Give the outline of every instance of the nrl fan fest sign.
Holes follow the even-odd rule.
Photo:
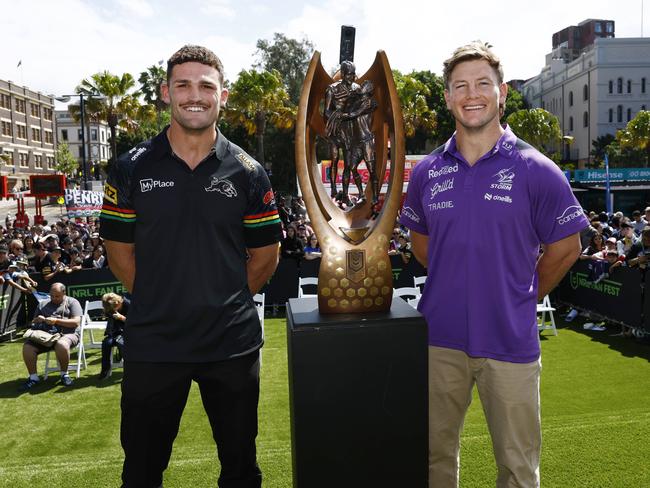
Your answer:
[[[66,189],[64,194],[67,213],[69,218],[84,217],[98,217],[102,208],[103,198],[103,193],[101,192],[73,189]]]

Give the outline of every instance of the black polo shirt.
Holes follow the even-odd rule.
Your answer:
[[[193,170],[172,152],[165,130],[156,137],[139,145],[120,157],[108,177],[101,216],[101,234],[104,239],[135,244],[136,274],[131,305],[125,329],[125,357],[133,361],[196,362],[218,361],[250,353],[262,346],[261,328],[248,286],[246,269],[247,249],[261,247],[278,242],[281,237],[281,225],[269,180],[262,166],[219,133],[216,144],[208,156]]]

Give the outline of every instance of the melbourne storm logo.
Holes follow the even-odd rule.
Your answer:
[[[231,181],[227,179],[223,179],[215,176],[213,176],[210,182],[210,186],[204,188],[206,192],[211,192],[216,191],[230,198],[236,197],[237,193],[236,189]]]
[[[501,170],[492,176],[497,178],[497,183],[491,184],[490,188],[493,189],[505,190],[509,191],[512,189],[513,181],[515,174],[512,170],[514,169],[514,166],[509,168],[505,168]]]

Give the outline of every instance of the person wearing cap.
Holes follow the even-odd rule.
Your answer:
[[[559,283],[581,253],[579,232],[589,224],[559,166],[500,124],[508,89],[498,57],[486,44],[476,41],[458,48],[443,65],[444,99],[455,120],[456,132],[448,141],[418,163],[412,173],[399,222],[410,229],[413,255],[428,269],[426,283],[418,307],[428,325],[429,363],[429,487],[458,487],[461,428],[476,384],[489,428],[496,465],[496,487],[539,487],[541,442],[540,407],[540,345],[535,306]]]
[[[82,268],[87,269],[99,269],[103,268],[108,267],[108,262],[105,253],[104,246],[98,245],[93,248],[91,253],[82,263]]]
[[[62,273],[69,273],[70,271],[68,267],[64,263],[60,261],[61,254],[61,250],[59,247],[55,247],[50,251],[49,255],[51,262],[51,269],[49,273],[43,272],[43,278],[45,281],[49,281],[54,278],[57,274]]]
[[[3,281],[23,293],[32,293],[38,285],[38,283],[30,277],[28,272],[25,269],[27,265],[27,261],[23,260],[15,260],[17,261],[12,261],[7,270],[2,276]]]

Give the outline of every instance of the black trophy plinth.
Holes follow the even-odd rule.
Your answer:
[[[290,299],[287,307],[289,380],[290,396],[293,473],[293,488],[423,488],[427,486],[428,431],[427,418],[427,325],[419,313],[400,298],[395,297],[390,312],[366,314],[319,315],[316,298]]]

